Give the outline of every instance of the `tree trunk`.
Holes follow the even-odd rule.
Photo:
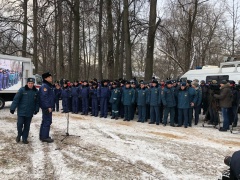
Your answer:
[[[33,62],[35,67],[34,74],[37,74],[38,72],[38,5],[37,0],[33,0]]]
[[[55,22],[54,33],[55,31],[54,36],[54,53],[53,68],[53,76],[54,80],[59,80],[60,77],[58,75],[59,73],[57,71],[57,65],[58,67],[57,58],[57,43],[58,27],[58,23],[57,12],[58,14],[57,7],[57,0],[54,0],[55,16],[55,20],[54,24]]]
[[[79,4],[80,6],[79,0],[74,0],[74,32],[73,49],[73,63],[74,65],[72,69],[73,69],[72,74],[73,79],[75,80],[79,79],[79,26],[80,22],[79,24],[80,19],[79,8]]]
[[[22,57],[26,57],[27,45],[27,14],[28,0],[24,0],[23,5],[24,18],[23,23],[23,36],[22,51]]]
[[[98,30],[98,79],[101,80],[103,79],[102,68],[102,20],[103,4],[103,0],[100,0],[100,2],[99,7],[100,5],[99,14]]]
[[[131,53],[131,44],[130,40],[129,23],[129,13],[128,9],[129,3],[128,5],[128,0],[124,0],[124,13],[123,17],[124,31],[125,50],[126,62],[126,67],[125,71],[126,73],[126,79],[130,80],[132,77],[132,70]]]
[[[121,38],[120,50],[119,63],[119,73],[118,71],[119,78],[123,78],[123,71],[124,57],[124,43],[125,45],[124,36],[124,24],[122,23]]]
[[[107,61],[108,75],[108,79],[112,79],[114,76],[114,65],[113,48],[114,50],[113,43],[113,32],[112,15],[112,0],[108,0],[107,3],[107,20],[108,24],[107,29],[108,47]]]
[[[63,46],[63,25],[62,8],[62,0],[58,0],[58,17],[59,37],[58,45],[59,51],[59,70],[61,75],[61,79],[64,78],[65,74],[64,63]]]
[[[149,23],[148,39],[147,42],[147,53],[145,65],[145,78],[144,76],[145,81],[147,81],[151,80],[153,73],[153,60],[154,46],[155,36],[156,28],[160,22],[159,20],[157,24],[155,24],[156,20],[156,10],[157,0],[151,0],[150,2],[150,6]]]
[[[68,75],[69,79],[73,80],[71,79],[73,79],[72,68],[73,68],[72,65],[72,26],[73,20],[72,15],[73,17],[72,10],[71,8],[70,10],[69,25],[69,32],[68,47]],[[72,2],[71,2],[72,4],[74,3]],[[77,78],[76,80],[78,80]]]

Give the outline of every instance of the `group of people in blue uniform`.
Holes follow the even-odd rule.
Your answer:
[[[151,82],[147,83],[143,81],[137,82],[136,78],[129,81],[121,79],[113,81],[105,80],[99,82],[95,79],[88,82],[87,80],[79,82],[75,81],[72,83],[68,81],[59,82],[55,82],[54,92],[55,96],[55,106],[54,111],[59,111],[59,100],[62,99],[62,113],[66,113],[71,112],[75,114],[81,113],[83,115],[89,115],[89,110],[91,115],[96,117],[100,114],[100,118],[107,118],[110,111],[111,119],[116,119],[123,118],[124,121],[129,121],[134,119],[135,114],[138,114],[138,122],[146,122],[150,119],[149,124],[154,124],[159,125],[162,123],[165,127],[168,123],[168,116],[170,116],[170,126],[176,126],[180,127],[183,126],[186,128],[192,125],[193,113],[195,118],[195,125],[197,125],[199,120],[199,115],[202,103],[202,92],[198,80],[183,82],[177,82],[173,80],[170,80],[158,82],[154,77]]]
[[[17,71],[15,72],[16,71],[11,71],[7,69],[4,69],[0,68],[0,91],[4,90],[5,89],[9,88],[14,85],[18,83],[19,79],[21,78],[19,73]]]

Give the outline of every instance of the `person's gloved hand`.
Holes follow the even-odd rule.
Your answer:
[[[39,112],[36,111],[35,110],[33,114],[35,115]]]
[[[10,113],[13,114],[14,114],[15,110],[10,110]]]

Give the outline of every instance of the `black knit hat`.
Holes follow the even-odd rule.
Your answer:
[[[42,74],[42,79],[45,79],[53,75],[50,74],[52,73],[47,72]]]

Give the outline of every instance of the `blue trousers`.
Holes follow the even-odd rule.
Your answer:
[[[108,105],[107,101],[108,103],[108,98],[100,98],[100,116],[103,117],[107,117],[108,113]]]
[[[167,124],[168,115],[170,112],[170,125],[173,125],[174,123],[175,111],[175,107],[165,107],[164,112],[164,124]]]
[[[79,109],[78,107],[79,103],[79,101],[78,96],[73,96],[72,99],[72,112],[77,113],[78,113]]]
[[[154,122],[159,123],[160,123],[160,117],[159,106],[150,106],[150,118],[151,122],[156,123]]]
[[[56,107],[56,111],[59,111],[59,98],[55,98],[54,101],[54,109],[53,107],[54,111]]]
[[[96,98],[92,98],[92,115],[96,117],[98,116],[98,99]]]
[[[69,112],[69,104],[68,106],[69,101],[68,98],[62,98],[62,103],[63,111],[65,112]]]
[[[46,110],[42,110],[42,123],[40,129],[40,139],[44,139],[49,138],[50,127],[52,123],[52,112],[50,113],[46,113]]]
[[[146,105],[140,106],[139,104],[138,109],[138,120],[142,122],[145,122],[146,118]]]
[[[188,108],[186,109],[180,109],[179,107],[178,112],[178,125],[181,126],[184,124],[185,127],[189,126],[188,125]]]
[[[221,108],[222,112],[223,120],[223,129],[229,129],[229,123],[230,125],[229,120],[229,109],[231,108]]]
[[[88,104],[88,98],[87,97],[83,97],[82,100],[82,113],[84,114],[88,114],[89,104],[88,106],[89,102]]]
[[[130,121],[131,117],[131,105],[124,105],[124,116],[125,120],[126,120]]]
[[[192,125],[193,111],[193,108],[191,108],[193,107],[189,108],[189,113],[188,116],[189,114],[188,120],[189,126],[193,126]]]
[[[119,117],[119,103],[118,102],[114,102],[113,104],[112,102],[112,117]]]
[[[195,114],[194,112],[195,120],[195,125],[198,124],[199,120],[199,114],[201,110],[201,105],[197,105],[199,106],[194,107],[194,110]]]
[[[17,126],[18,136],[21,137],[22,135],[22,139],[23,141],[27,140],[29,134],[31,119],[32,121],[32,117],[20,116],[18,116]]]

